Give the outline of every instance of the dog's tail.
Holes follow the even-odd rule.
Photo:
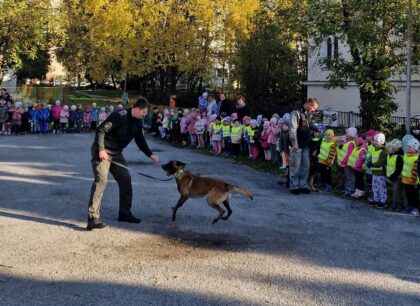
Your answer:
[[[229,185],[229,190],[239,193],[248,198],[252,200],[253,200],[253,194],[244,188],[239,186],[233,185]]]

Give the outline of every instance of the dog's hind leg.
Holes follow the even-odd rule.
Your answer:
[[[225,210],[220,207],[217,203],[214,203],[208,202],[209,206],[217,210],[218,210],[219,214],[212,222],[212,224],[214,224],[222,217],[225,212]]]
[[[230,207],[229,202],[230,201],[227,200],[223,201],[223,204],[227,210],[227,212],[228,212],[226,216],[221,218],[223,220],[227,220],[230,216],[232,213],[232,209]]]
[[[188,198],[188,196],[182,195],[181,196],[178,201],[176,205],[177,206],[172,207],[173,212],[172,217],[172,221],[175,221],[176,217],[177,210],[181,207],[182,207],[182,206]]]

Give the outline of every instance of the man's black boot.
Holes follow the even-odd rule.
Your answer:
[[[141,220],[138,218],[134,217],[131,213],[127,214],[119,213],[118,217],[118,221],[122,222],[135,223],[140,223]]]
[[[105,227],[106,226],[105,224],[101,222],[99,218],[89,218],[86,229],[90,231],[90,230],[95,229],[100,229]]]

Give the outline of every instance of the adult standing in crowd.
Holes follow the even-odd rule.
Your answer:
[[[236,110],[235,112],[237,113],[239,121],[242,122],[242,119],[246,116],[250,116],[250,111],[246,104],[245,97],[241,95],[239,95],[236,99]]]
[[[198,98],[198,109],[201,111],[207,111],[208,102],[207,97],[208,99],[208,94],[209,93],[205,92]]]
[[[208,94],[208,99],[207,114],[210,115],[217,114],[217,103],[213,95],[211,93],[209,96]]]
[[[289,161],[290,165],[290,192],[293,194],[299,194],[300,192],[308,194],[310,191],[307,182],[309,173],[310,161],[309,156],[310,152],[311,130],[319,130],[312,122],[310,113],[316,111],[319,106],[319,101],[315,98],[309,98],[306,102],[302,104],[295,110],[291,114],[290,121],[289,136],[291,144],[290,157]]]
[[[226,99],[226,96],[224,92],[220,93],[219,99],[220,99],[217,105],[218,106],[218,110],[217,115],[221,117],[222,113],[227,114],[225,115],[230,116],[232,113],[232,107],[231,102]]]
[[[143,135],[143,124],[142,119],[147,115],[150,105],[146,98],[140,98],[130,109],[113,112],[96,131],[95,139],[91,149],[92,158],[91,162],[94,176],[88,208],[88,213],[89,217],[87,226],[87,230],[106,227],[100,220],[100,204],[107,182],[108,174],[110,171],[119,186],[119,208],[118,221],[133,223],[139,223],[141,220],[133,216],[131,212],[132,200],[132,191],[131,176],[127,168],[127,163],[122,153],[123,149],[134,139],[139,149],[154,162],[158,162],[158,156],[151,152]]]

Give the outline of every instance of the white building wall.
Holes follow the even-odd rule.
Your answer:
[[[358,88],[354,83],[345,89],[337,88],[327,89],[323,86],[327,84],[327,78],[330,72],[326,68],[319,65],[319,60],[327,55],[326,47],[326,39],[325,42],[318,47],[314,45],[313,41],[310,41],[308,64],[308,79],[306,83],[307,87],[307,93],[308,97],[316,97],[321,103],[321,109],[329,107],[336,111],[359,113],[360,97]],[[406,113],[406,90],[405,75],[394,77],[392,83],[397,87],[398,91],[394,100],[398,106],[398,110],[392,114],[395,116],[405,117]],[[411,116],[420,115],[420,74],[412,74],[411,107]],[[349,60],[351,59],[348,46],[342,42],[339,42],[339,51],[340,57]]]

